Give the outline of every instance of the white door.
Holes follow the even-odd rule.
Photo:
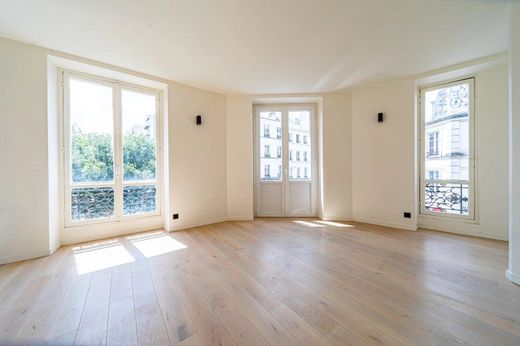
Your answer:
[[[313,105],[262,105],[255,107],[255,175],[256,210],[256,216],[316,216],[316,183],[315,117]]]

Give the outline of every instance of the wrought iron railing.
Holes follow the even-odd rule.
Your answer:
[[[427,212],[432,212],[449,213],[454,214],[467,215],[469,211],[469,185],[465,182],[461,183],[457,182],[444,182],[432,180],[427,180],[425,183],[424,200],[424,206]]]

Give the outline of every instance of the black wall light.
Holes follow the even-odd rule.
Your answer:
[[[384,120],[384,114],[382,113],[378,113],[377,118],[378,123],[382,123]]]
[[[202,123],[202,115],[196,115],[196,123],[197,125],[201,125]]]

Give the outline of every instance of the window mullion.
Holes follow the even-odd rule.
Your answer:
[[[115,177],[115,191],[114,195],[115,211],[115,215],[117,220],[121,219],[123,211],[123,191],[122,182],[123,168],[122,163],[123,159],[122,150],[122,122],[121,89],[120,84],[115,84],[113,90],[114,100],[113,104],[114,110],[113,114],[114,118],[114,153]]]

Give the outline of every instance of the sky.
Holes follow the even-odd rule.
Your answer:
[[[71,124],[75,124],[81,129],[82,133],[113,133],[113,110],[112,101],[113,89],[109,86],[78,79],[70,78],[70,108]],[[154,95],[122,89],[121,95],[122,101],[122,119],[123,133],[127,133],[135,125],[143,125],[147,115],[156,114],[156,100]]]

